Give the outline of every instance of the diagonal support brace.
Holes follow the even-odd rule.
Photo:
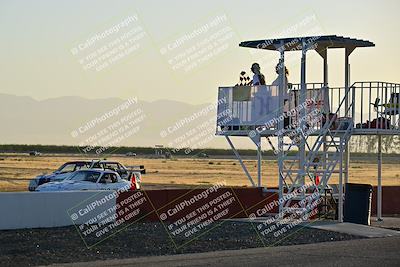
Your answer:
[[[234,146],[232,142],[229,137],[230,136],[225,136],[234,153],[238,160],[243,170],[251,183],[253,187],[256,187],[256,185],[253,180],[247,168],[244,164],[238,152]]]

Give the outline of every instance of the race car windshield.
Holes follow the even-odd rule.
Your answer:
[[[66,173],[73,172],[79,170],[89,169],[90,165],[89,163],[83,162],[80,162],[76,163],[68,163],[61,166],[57,171],[59,173]]]
[[[64,165],[60,167],[57,171],[59,173],[64,173],[73,172],[75,169],[75,164],[64,164]]]
[[[68,180],[78,181],[82,181],[97,182],[98,178],[100,177],[101,173],[93,171],[78,171],[70,177],[69,176]]]

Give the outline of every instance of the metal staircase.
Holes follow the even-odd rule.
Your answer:
[[[288,134],[296,131],[297,142],[284,143],[289,138],[284,134],[278,143],[279,148],[282,152],[279,157],[280,175],[282,182],[280,195],[283,200],[280,209],[282,216],[292,215],[301,216],[310,212],[314,209],[313,203],[325,194],[325,190],[329,189],[329,181],[333,173],[337,173],[341,176],[343,172],[342,164],[347,145],[352,133],[353,127],[353,122],[351,118],[337,121],[334,117],[320,123],[320,128],[315,131],[319,131],[317,136],[312,137],[304,132],[302,128],[294,130],[290,128],[284,132]],[[348,93],[343,98],[339,106],[334,114],[338,114],[340,110],[343,106]],[[353,101],[345,109],[345,114],[352,114]],[[308,128],[317,128],[317,125],[308,125]],[[323,117],[319,111],[315,113]],[[305,147],[302,151],[301,147]]]

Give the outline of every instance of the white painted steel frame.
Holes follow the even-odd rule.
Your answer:
[[[399,134],[399,129],[385,129],[385,131],[378,129],[359,129],[354,127],[355,123],[355,110],[356,97],[355,85],[349,88],[350,80],[350,70],[349,57],[356,47],[345,47],[345,85],[344,89],[345,93],[345,110],[344,115],[352,118],[353,124],[351,134],[356,135],[378,135],[378,179],[377,214],[378,220],[382,220],[382,156],[381,141],[382,135],[388,135]],[[340,169],[339,174],[339,195],[338,220],[343,222],[344,183],[349,182],[349,175],[350,153],[348,145],[348,140],[345,140],[346,144],[340,144],[346,148],[339,154]],[[283,198],[284,183],[285,177],[283,177],[284,163],[284,136],[278,136],[278,153],[279,197]],[[284,104],[283,94],[285,81],[285,49],[281,49],[286,45],[281,41],[280,45],[275,47],[280,53],[280,64],[279,75],[280,79],[279,94],[279,106],[283,108]],[[232,149],[240,163],[242,168],[252,185],[256,185],[229,137],[230,136],[248,136],[249,131],[222,132],[217,132],[217,134],[225,136]],[[306,77],[306,56],[307,48],[303,39],[302,43],[301,74],[300,103],[304,103],[307,88]],[[316,50],[323,59],[323,73],[324,87],[328,94],[328,66],[327,51],[328,47],[321,47]],[[262,186],[262,175],[261,171],[262,155],[261,141],[257,145],[257,186]],[[284,121],[278,121],[278,130],[266,131],[257,134],[261,136],[273,136],[276,132],[284,130]],[[300,149],[300,159],[299,168],[304,170],[305,160],[305,143],[303,139]],[[323,141],[324,151],[327,151],[326,144],[326,137]],[[351,109],[348,101],[351,94]],[[280,204],[279,211],[281,212],[284,206]],[[371,85],[369,91],[369,96],[371,99]],[[369,120],[371,120],[371,113],[369,110]],[[322,134],[317,131],[314,135]],[[363,88],[364,83],[360,84]],[[339,93],[339,102],[340,100],[340,91]],[[361,114],[363,109],[361,105]],[[301,182],[304,183],[304,178]],[[272,143],[269,144],[273,147]]]

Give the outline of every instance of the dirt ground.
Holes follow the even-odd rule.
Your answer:
[[[202,185],[213,184],[219,182],[225,182],[227,186],[249,186],[250,183],[241,168],[239,162],[235,159],[231,159],[209,158],[205,159],[183,158],[165,159],[142,157],[131,158],[124,156],[115,156],[107,159],[118,161],[127,166],[132,165],[144,165],[147,172],[142,178],[144,189],[161,188],[172,188],[196,185]],[[0,154],[0,191],[26,191],[29,179],[44,173],[49,173],[55,170],[64,163],[71,160],[86,159],[80,155],[44,155],[35,157],[19,154]],[[377,164],[375,159],[353,159],[350,166],[350,170],[349,181],[356,183],[368,183],[373,185],[377,185]],[[385,159],[382,167],[383,185],[400,185],[400,159]],[[277,172],[277,162],[274,160],[264,160],[262,169],[264,186],[271,187],[278,185]],[[256,160],[244,160],[245,163],[253,177],[256,178]],[[337,182],[337,177],[332,176],[332,183]]]
[[[260,247],[283,246],[334,241],[339,241],[355,239],[362,239],[358,236],[296,226],[276,238],[272,233],[262,236],[252,224],[226,221],[210,225],[202,231],[197,233],[196,238],[179,238],[168,235],[162,223],[137,223],[131,224],[107,239],[88,249],[74,227],[68,227],[45,229],[29,229],[0,231],[0,263],[1,267],[10,266],[26,266],[49,265],[54,263],[81,262],[97,260],[120,259],[147,256],[169,255],[187,253],[197,253],[210,251],[242,249]]]

